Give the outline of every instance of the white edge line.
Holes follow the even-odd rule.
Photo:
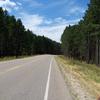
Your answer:
[[[50,64],[48,76],[46,87],[44,98],[44,100],[48,100],[48,94],[49,90],[50,80],[51,69],[53,58],[52,58],[50,62]]]

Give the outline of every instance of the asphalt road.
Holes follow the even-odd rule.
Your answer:
[[[14,60],[8,61],[0,62],[0,100],[72,100],[71,96],[68,89],[65,84],[64,80],[59,70],[56,62],[53,56],[51,55],[40,55],[42,56],[38,56],[21,59]]]

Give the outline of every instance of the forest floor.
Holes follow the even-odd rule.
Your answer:
[[[88,64],[84,62],[81,62],[77,60],[69,59],[63,56],[57,56],[56,59],[60,69],[63,75],[66,82],[66,84],[67,84],[74,99],[75,100],[100,100],[99,98],[100,96],[100,67],[95,66],[97,65]]]

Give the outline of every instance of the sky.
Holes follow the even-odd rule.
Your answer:
[[[85,12],[86,11],[88,7],[87,5],[89,4],[89,0],[0,0],[0,7],[4,7],[2,8],[8,10],[8,11],[10,15],[14,15],[18,20],[19,17],[22,21],[26,29],[30,29],[34,33],[38,35],[43,35],[50,38],[55,41],[60,42],[60,39],[63,32],[66,26],[71,25],[77,24],[83,17]]]

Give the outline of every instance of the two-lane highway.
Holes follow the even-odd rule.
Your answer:
[[[66,86],[63,78],[59,70],[55,60],[53,56],[51,55],[40,55],[42,56],[38,56],[21,59],[14,60],[8,61],[0,62],[0,100],[72,100],[72,99],[67,87]]]

